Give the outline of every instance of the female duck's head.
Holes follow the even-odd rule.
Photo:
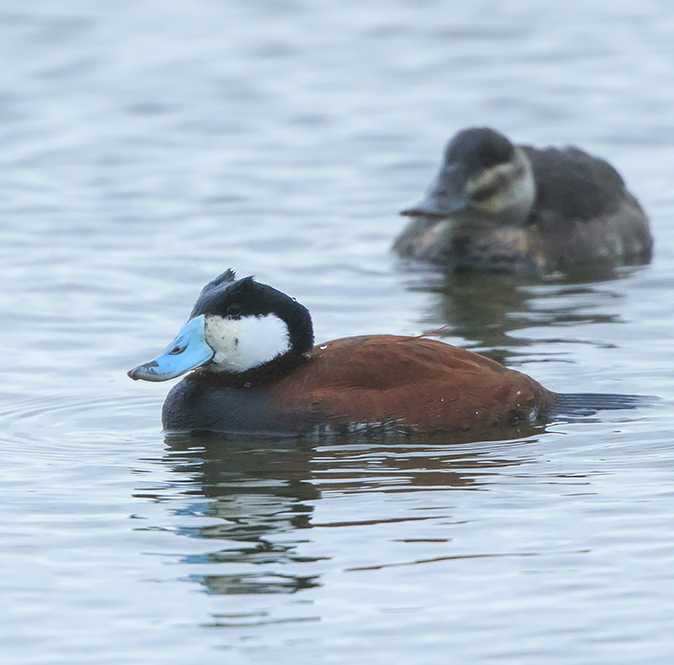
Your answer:
[[[160,356],[129,371],[128,375],[134,380],[163,381],[177,377],[199,367],[207,371],[241,373],[261,366],[277,358],[290,354],[306,357],[313,347],[313,329],[309,311],[291,297],[269,286],[257,283],[251,276],[237,280],[232,270],[228,270],[204,287],[188,319],[175,338]]]
[[[507,137],[489,128],[470,128],[459,132],[448,143],[440,171],[424,199],[415,206],[400,213],[407,216],[423,216],[440,219],[450,217],[477,217],[499,223],[522,224],[530,214],[536,195],[536,188],[531,164],[522,150],[511,143]]]

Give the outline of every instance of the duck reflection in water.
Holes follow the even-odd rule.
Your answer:
[[[624,298],[619,284],[643,268],[628,268],[600,279],[596,273],[571,276],[561,275],[541,281],[519,275],[494,273],[466,272],[440,273],[428,271],[407,271],[406,281],[408,290],[432,294],[431,304],[421,316],[422,325],[436,336],[461,340],[460,345],[467,344],[477,352],[506,365],[529,345],[539,342],[539,338],[533,339],[524,334],[512,334],[531,328],[555,328],[554,343],[548,347],[548,353],[560,359],[553,344],[579,342],[567,333],[570,326],[619,323],[623,321]],[[595,341],[584,339],[582,343],[604,346],[605,342],[599,338]]]
[[[298,543],[304,540],[303,531],[309,527],[314,502],[319,496],[319,490],[308,481],[307,470],[312,451],[286,439],[227,438],[210,435],[171,434],[166,436],[167,451],[162,462],[182,478],[180,486],[195,504],[194,512],[217,521],[209,526],[183,526],[179,533],[218,543],[218,549],[207,554],[188,557],[186,561],[195,564],[253,564],[260,569],[250,572],[240,572],[240,566],[234,566],[236,573],[193,575],[189,578],[203,585],[210,594],[252,594],[291,593],[318,585],[317,576],[313,574],[287,573],[294,563],[296,569],[318,559],[297,554]]]
[[[345,529],[400,521],[400,515],[376,512],[361,516],[362,520],[315,521],[314,509],[318,501],[356,493],[383,492],[389,493],[487,489],[494,473],[499,469],[533,462],[529,444],[536,442],[535,437],[496,448],[480,444],[466,446],[464,437],[445,437],[445,441],[402,438],[396,443],[389,438],[359,438],[346,445],[320,445],[294,439],[192,433],[165,435],[166,451],[158,463],[170,469],[176,480],[157,490],[139,489],[139,496],[181,505],[173,511],[179,523],[176,534],[213,542],[212,552],[184,557],[182,563],[213,567],[213,573],[189,575],[188,580],[199,583],[207,593],[233,595],[294,593],[320,585],[321,563],[330,552],[315,551],[310,530],[314,528]],[[439,519],[436,511],[430,516],[407,516],[406,520]],[[498,436],[517,435],[513,429]]]

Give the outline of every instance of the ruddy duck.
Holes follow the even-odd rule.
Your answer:
[[[204,287],[188,319],[166,350],[156,359],[127,372],[133,380],[162,381],[189,374],[169,392],[163,407],[162,424],[167,431],[210,431],[266,433],[352,432],[366,430],[389,432],[439,432],[482,431],[519,422],[533,423],[561,404],[584,407],[598,396],[569,396],[551,392],[531,378],[480,355],[429,338],[379,335],[344,338],[314,346],[313,324],[308,310],[288,295],[248,277],[238,280],[230,269]],[[627,408],[624,401],[619,404],[605,404],[599,408]]]
[[[546,274],[586,267],[608,268],[646,263],[651,259],[652,243],[648,220],[636,199],[627,190],[621,177],[611,165],[574,147],[538,149],[524,145],[514,145],[503,135],[489,128],[470,128],[458,132],[448,143],[440,171],[424,199],[400,214],[413,218],[394,243],[393,249],[399,256],[440,265],[449,270],[479,270]]]

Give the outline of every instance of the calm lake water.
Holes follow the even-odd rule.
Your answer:
[[[3,370],[0,439],[0,661],[15,664],[331,663],[668,664],[674,661],[674,313],[674,7],[663,0],[478,2],[254,0],[25,1],[0,3],[0,173]],[[446,326],[446,340],[490,354],[561,392],[617,392],[659,396],[652,406],[559,424],[506,441],[291,441],[164,437],[158,420],[167,385],[133,384],[125,370],[154,356],[172,339],[204,283],[229,266],[291,293],[312,310],[318,341],[364,332],[416,334]],[[656,245],[653,263],[601,281],[523,283],[501,277],[452,278],[399,264],[387,250],[405,221],[396,212],[419,198],[436,170],[444,143],[459,127],[493,125],[521,143],[579,145],[614,162],[651,216]]]

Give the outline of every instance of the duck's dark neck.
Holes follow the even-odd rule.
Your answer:
[[[313,347],[314,341],[314,337],[312,321],[309,311],[303,305],[292,299],[288,299],[289,302],[284,303],[283,311],[278,313],[288,326],[289,338],[291,350],[285,356],[291,355],[298,356],[308,355]]]
[[[308,355],[292,350],[262,365],[243,372],[216,372],[199,369],[193,372],[189,376],[203,384],[207,384],[214,387],[247,388],[257,387],[277,381],[290,373],[295,369],[309,360]]]

